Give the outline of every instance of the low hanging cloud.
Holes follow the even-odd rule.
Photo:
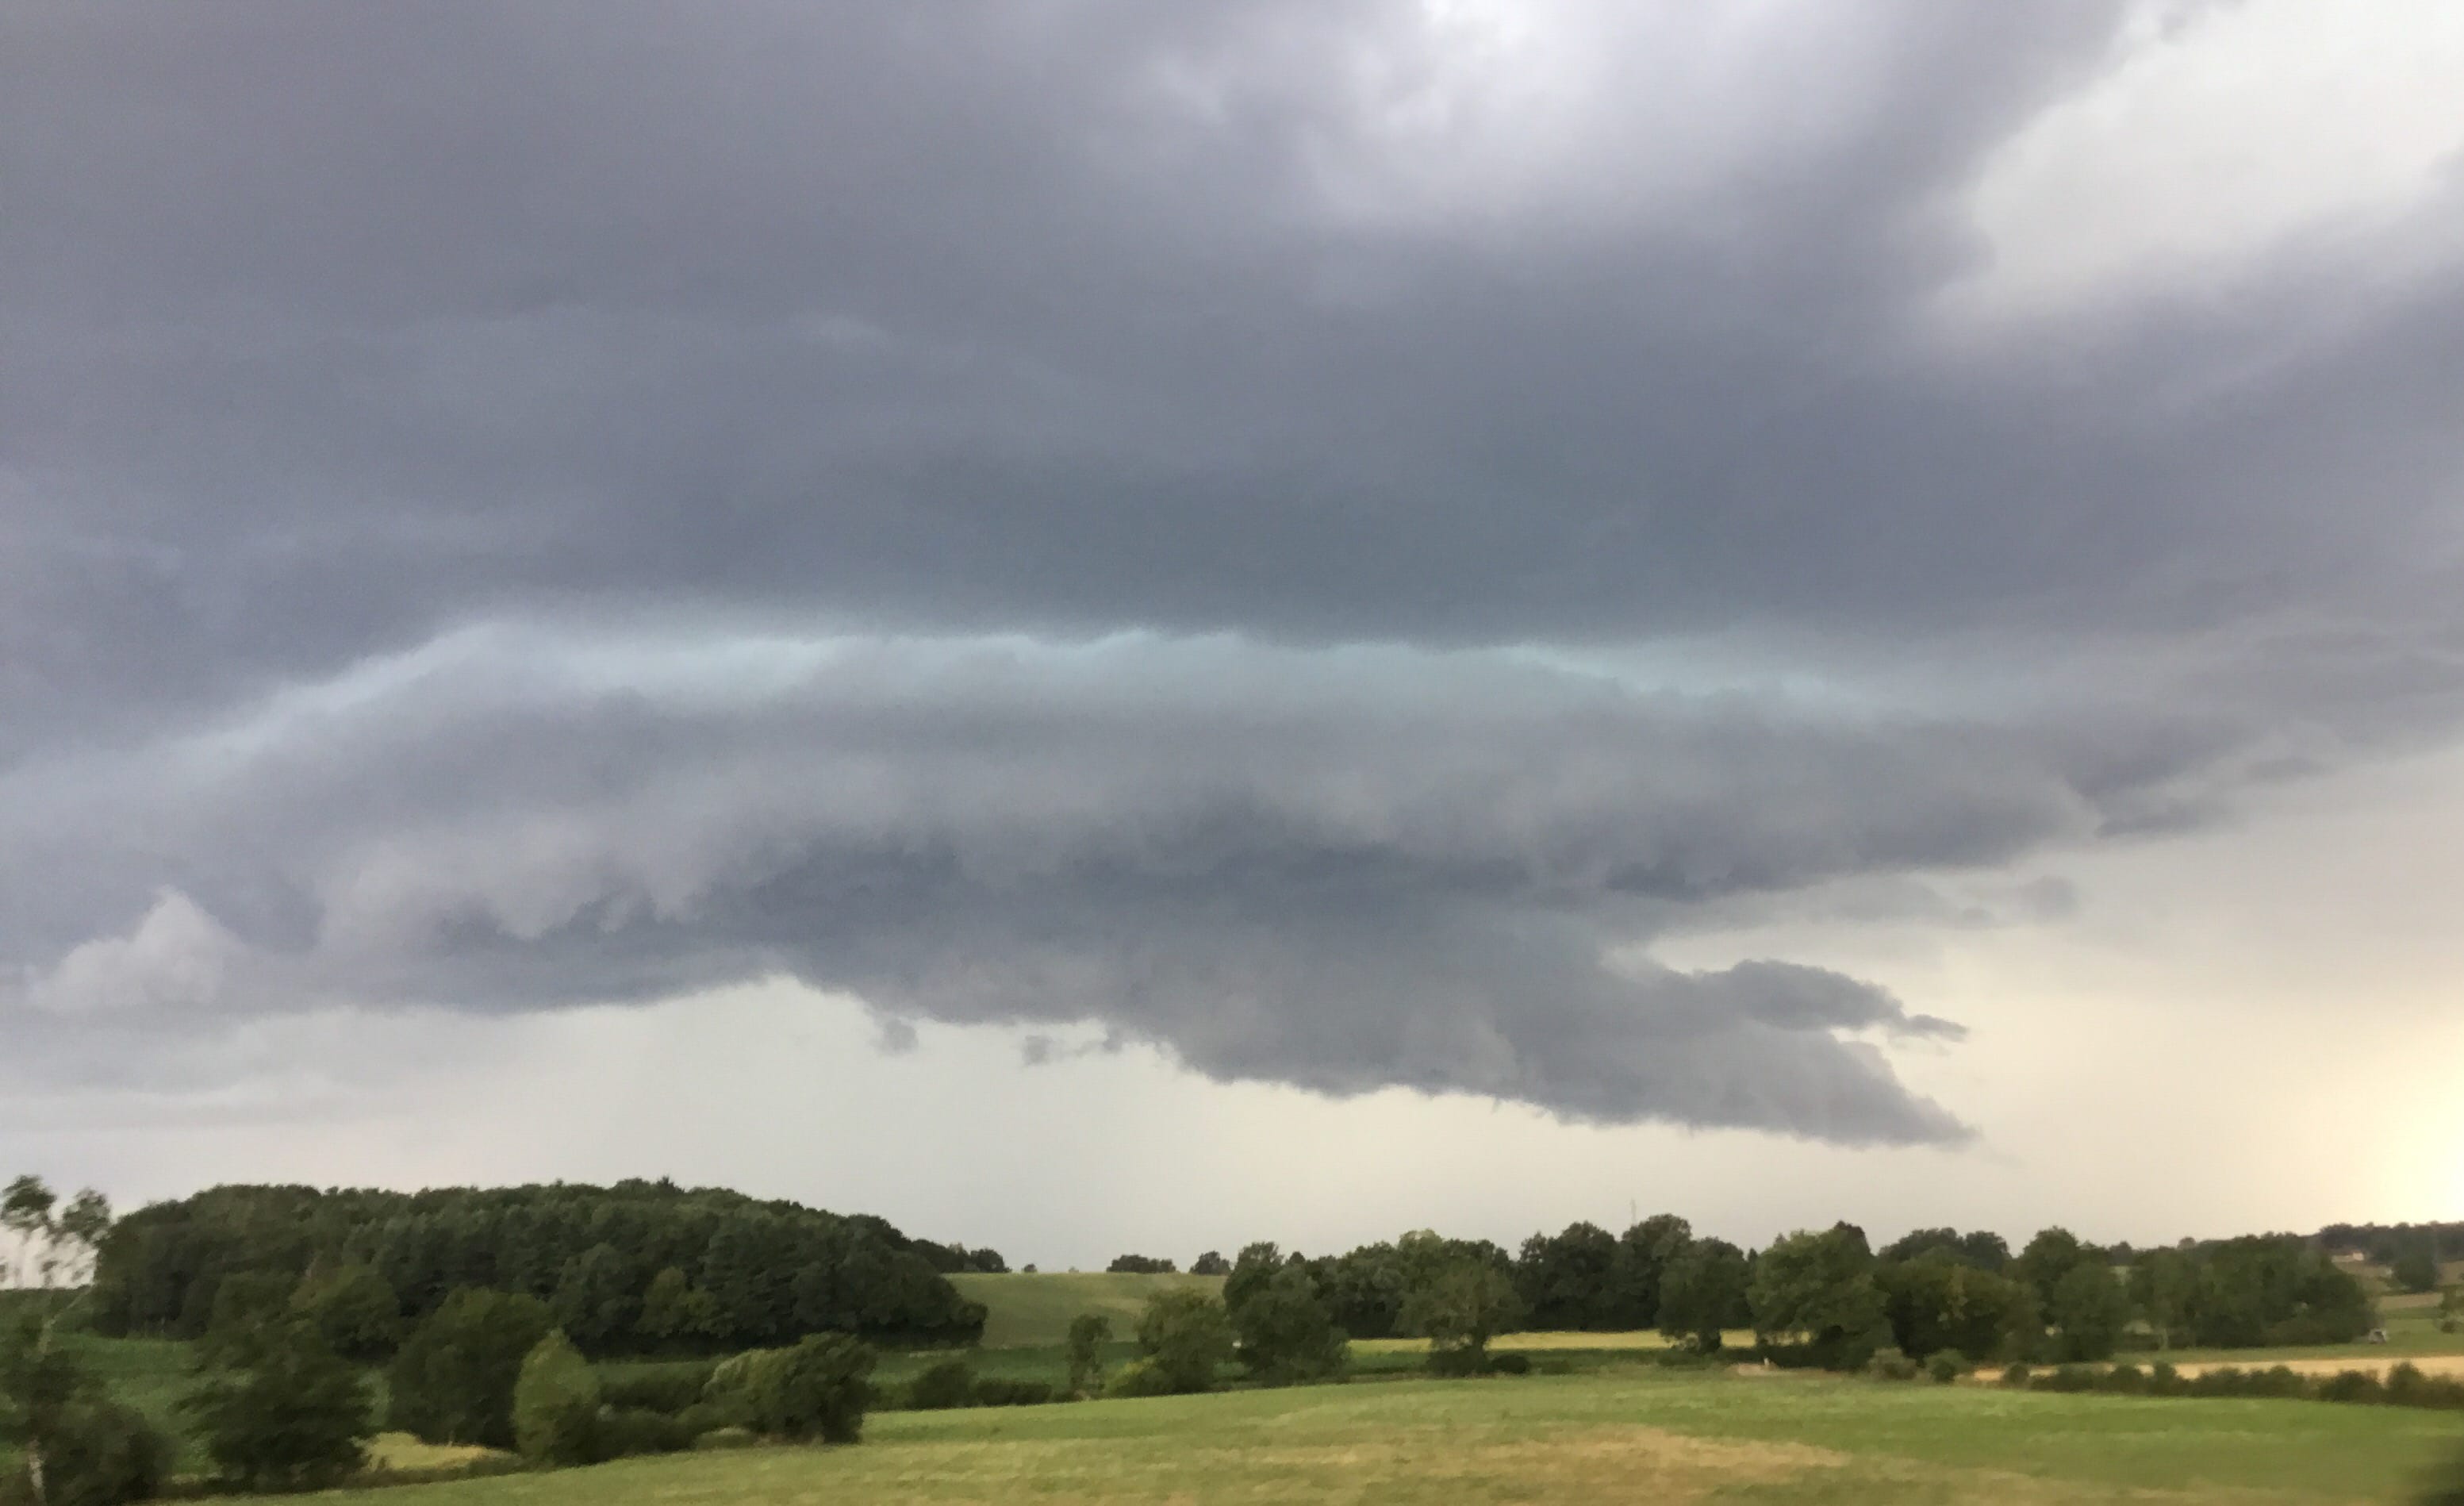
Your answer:
[[[2094,130],[2100,98],[2240,142],[2165,79],[2301,34],[2292,9],[2057,1],[1434,7],[1394,2],[853,6],[92,4],[32,16],[0,55],[0,1074],[192,1082],[146,1046],[303,1009],[544,1010],[783,974],[862,997],[895,1045],[917,1021],[1092,1026],[1223,1078],[1493,1095],[1580,1119],[1750,1126],[1846,1142],[1956,1142],[1962,1122],[1897,1079],[1890,1052],[1955,1044],[1960,1000],[1913,1000],[1783,957],[1699,974],[1653,963],[1655,942],[1740,916],[1978,918],[1940,875],[2035,916],[2069,910],[2052,854],[2218,824],[2252,787],[2453,740],[2464,722],[2464,188],[2435,109],[2359,211],[2314,174],[2151,272],[2132,248],[2202,212],[2198,173],[2153,184]],[[2114,234],[2028,260],[2013,238],[2086,216]]]
[[[0,895],[67,942],[111,903],[139,906],[125,935],[78,941],[48,967],[35,945],[21,1007],[55,1014],[145,1013],[171,1028],[267,1011],[369,1003],[499,1011],[658,996],[778,973],[859,995],[890,1019],[1036,1026],[1086,1022],[1165,1048],[1198,1072],[1353,1095],[1394,1085],[1507,1097],[1582,1119],[1750,1126],[1857,1143],[1960,1140],[1959,1120],[1901,1086],[1877,1043],[1958,1039],[1961,1030],[1854,978],[1774,960],[1696,974],[1634,960],[1634,949],[1724,902],[1874,875],[1998,866],[2209,777],[2233,742],[2150,727],[2126,777],[2036,729],[1900,714],[1839,717],[1770,697],[1670,694],[1503,653],[1276,650],[1227,640],[1123,639],[1073,647],[979,641],[649,639],[511,629],[475,630],[119,760],[20,772],[10,783]],[[38,854],[76,849],[92,887],[62,891]]]

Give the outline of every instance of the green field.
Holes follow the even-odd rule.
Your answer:
[[[2464,1444],[2464,1421],[2452,1414],[2301,1402],[2163,1400],[2015,1392],[1991,1386],[1894,1385],[1796,1373],[1760,1378],[1700,1362],[1672,1369],[1657,1335],[1532,1334],[1501,1337],[1495,1347],[1530,1356],[1535,1374],[1464,1383],[1422,1379],[1418,1340],[1365,1341],[1354,1346],[1355,1381],[1339,1386],[955,1412],[877,1412],[858,1449],[757,1449],[347,1494],[399,1506],[541,1506],[718,1502],[1058,1503],[1682,1501],[1793,1502],[2403,1502],[2429,1461]],[[987,1347],[957,1352],[982,1375],[1061,1382],[1066,1369],[1060,1340],[1072,1317],[1093,1310],[1115,1318],[1111,1365],[1128,1359],[1137,1313],[1153,1291],[1206,1278],[1094,1274],[961,1276],[968,1295],[988,1304]],[[72,1338],[119,1393],[180,1433],[174,1403],[189,1383],[186,1344]],[[2419,1303],[2387,1303],[2388,1347],[2175,1353],[2254,1366],[2318,1355],[2377,1362],[2407,1354],[2464,1353],[2464,1336],[2442,1334]],[[885,1352],[876,1378],[893,1397],[921,1368],[955,1352]],[[404,1465],[436,1462],[392,1439],[385,1450]],[[179,1468],[196,1473],[205,1462],[186,1447]]]
[[[1768,1380],[1637,1367],[1590,1375],[1450,1383],[1415,1381],[1016,1409],[878,1415],[854,1449],[761,1449],[624,1462],[591,1469],[407,1487],[360,1498],[409,1506],[534,1506],[860,1501],[884,1506],[1021,1502],[1345,1503],[1716,1501],[1787,1503],[2402,1502],[2429,1464],[2464,1436],[2453,1415],[2291,1402],[2148,1401],[1803,1378]]]
[[[1059,1346],[1065,1342],[1069,1323],[1083,1313],[1098,1313],[1111,1318],[1115,1337],[1129,1339],[1148,1299],[1157,1292],[1179,1287],[1196,1287],[1220,1295],[1223,1278],[1212,1276],[1042,1273],[999,1274],[964,1273],[949,1277],[966,1297],[986,1304],[988,1316],[981,1342],[987,1348]]]

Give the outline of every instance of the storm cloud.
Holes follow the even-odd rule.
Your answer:
[[[1653,962],[1652,944],[1749,906],[1824,906],[1842,885],[2041,884],[2062,853],[2226,821],[2250,787],[2452,737],[2464,707],[2464,195],[2451,159],[2391,209],[2249,248],[2226,266],[2033,304],[1994,280],[2012,256],[1974,208],[2024,132],[2213,8],[2052,3],[1723,6],[1109,5],[31,7],[0,52],[0,1014],[18,1070],[102,1074],[100,1040],[173,1039],[306,1008],[518,1010],[671,995],[779,973],[858,995],[886,1020],[1093,1026],[1218,1077],[1493,1095],[1582,1119],[1756,1127],[1846,1142],[1958,1142],[1962,1119],[1899,1082],[1887,1049],[1958,1040],[1959,1000],[1915,1000],[1784,958],[1693,973]]]

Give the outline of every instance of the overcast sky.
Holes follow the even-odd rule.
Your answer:
[[[2448,1],[1250,0],[354,6],[32,0],[0,22],[0,1162],[140,1201],[227,1179],[402,1184],[664,1174],[852,1209],[1054,1266],[1274,1238],[1318,1251],[1429,1225],[1495,1238],[1669,1207],[1741,1240],[1839,1218],[2149,1239],[2464,1209],[2464,11]]]

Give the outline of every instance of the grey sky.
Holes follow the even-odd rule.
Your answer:
[[[105,1118],[149,1094],[164,1115],[275,1068],[232,1043],[296,1038],[289,1069],[315,1074],[362,1029],[674,1001],[772,979],[859,1001],[891,1048],[927,1024],[981,1028],[1054,1071],[1092,1041],[1222,1082],[1283,1085],[1376,1109],[1390,1088],[1508,1101],[1571,1123],[1763,1131],[1837,1146],[1991,1148],[1992,1085],[1925,1079],[2026,983],[1986,972],[1927,992],[1841,956],[1840,928],[1972,936],[2096,913],[2079,866],[2233,835],[2292,790],[2452,747],[2464,708],[2464,115],[2433,86],[2464,29],[2434,5],[2351,19],[2283,4],[1316,5],[113,5],[15,7],[0,65],[0,1089]]]

